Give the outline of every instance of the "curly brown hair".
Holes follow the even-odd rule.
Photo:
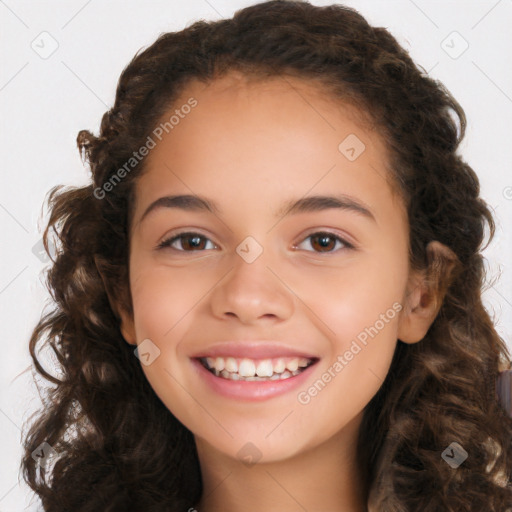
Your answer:
[[[411,269],[425,269],[434,278],[442,273],[444,261],[432,259],[425,247],[435,239],[450,248],[457,257],[454,272],[439,283],[444,299],[436,319],[420,344],[398,343],[388,377],[364,411],[358,454],[369,510],[382,512],[503,511],[512,504],[512,422],[496,399],[496,379],[500,370],[510,367],[510,356],[483,305],[481,295],[485,274],[481,252],[486,225],[490,242],[496,230],[491,212],[479,195],[479,181],[474,171],[456,152],[466,130],[465,112],[444,86],[420,69],[386,29],[373,27],[354,9],[338,5],[315,7],[306,2],[270,1],[239,10],[233,18],[212,22],[198,21],[182,31],[162,34],[152,45],[137,54],[123,71],[118,82],[114,106],[104,114],[98,137],[86,130],[78,133],[77,145],[90,166],[93,181],[87,187],[53,187],[47,199],[51,214],[43,236],[47,252],[52,229],[57,237],[57,253],[46,279],[56,307],[40,319],[30,339],[30,352],[36,371],[51,383],[44,398],[44,407],[32,418],[24,440],[23,477],[41,499],[45,511],[185,511],[198,502],[202,492],[201,474],[193,435],[162,403],[147,381],[132,348],[120,335],[120,309],[133,315],[128,274],[129,236],[136,178],[144,171],[144,159],[100,200],[97,194],[149,135],[192,78],[209,83],[233,69],[258,78],[289,76],[315,81],[334,98],[355,105],[376,125],[391,151],[390,169],[408,211]],[[440,456],[454,439],[471,455],[454,471]],[[43,367],[36,351],[45,345],[53,350],[61,367],[59,379]],[[45,441],[59,454],[51,468],[36,464],[32,454]]]

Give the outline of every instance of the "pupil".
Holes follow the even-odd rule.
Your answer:
[[[329,235],[320,235],[314,238],[318,240],[322,249],[326,249],[333,248],[328,246],[332,245],[332,242],[333,238]]]
[[[195,236],[193,237],[188,237],[184,240],[186,240],[189,242],[184,245],[188,245],[189,247],[196,248],[200,246],[201,244],[201,237]]]

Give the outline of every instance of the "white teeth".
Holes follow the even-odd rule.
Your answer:
[[[254,377],[255,375],[256,367],[255,369],[255,364],[252,360],[248,359],[243,359],[240,364],[238,370],[238,374],[243,377]]]
[[[280,358],[280,359],[277,360],[273,367],[273,370],[274,372],[279,374],[284,372],[286,368],[286,366],[284,360]]]
[[[299,363],[298,359],[293,359],[286,364],[286,368],[292,372],[297,370],[299,365]]]
[[[214,358],[206,356],[205,361],[208,368],[220,371],[225,370],[234,373],[238,372],[240,375],[248,377],[251,376],[269,377],[275,373],[281,374],[286,370],[293,372],[300,368],[305,368],[310,364],[311,360],[306,358],[280,358],[259,360],[255,360],[247,358],[239,359],[232,357],[218,357]]]
[[[240,380],[257,381],[287,379],[302,372],[313,360],[306,358],[281,358],[258,360],[254,360],[247,358],[239,359],[232,357],[207,357],[201,361],[218,377],[234,380]]]
[[[238,372],[238,365],[236,359],[231,357],[228,357],[225,361],[225,369],[229,371],[230,372]],[[223,359],[221,358],[216,358],[219,359]]]
[[[271,377],[273,373],[273,369],[271,360],[264,360],[259,362],[256,368],[256,372],[257,376],[262,377]]]

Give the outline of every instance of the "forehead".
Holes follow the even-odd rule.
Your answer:
[[[192,98],[198,103],[193,109],[184,109],[178,123],[162,135],[146,159],[146,169],[136,186],[137,210],[162,194],[164,189],[171,193],[194,194],[252,201],[251,194],[266,195],[262,204],[276,203],[285,194],[293,197],[306,195],[310,189],[320,193],[337,188],[345,194],[364,194],[368,202],[376,201],[386,192],[393,195],[387,168],[389,157],[384,139],[368,123],[369,116],[347,103],[337,101],[323,89],[320,83],[287,76],[264,78],[247,76],[239,72],[232,72],[207,84],[194,79],[186,85],[181,94],[160,120],[163,125]]]
[[[264,112],[272,118],[279,117],[279,113],[287,107],[293,107],[297,114],[306,112],[319,118],[329,127],[330,122],[320,110],[341,113],[343,117],[352,119],[357,124],[363,126],[370,131],[374,129],[372,116],[364,110],[353,106],[354,98],[350,102],[348,92],[344,93],[346,97],[345,101],[335,96],[332,87],[327,85],[320,77],[315,79],[295,76],[284,74],[272,76],[266,76],[254,73],[248,74],[235,70],[231,71],[208,82],[193,79],[188,82],[179,98],[175,102],[174,108],[187,101],[188,97],[193,96],[201,99],[204,108],[225,107],[225,103],[247,108],[263,104],[268,107],[277,105],[281,107],[272,112]]]

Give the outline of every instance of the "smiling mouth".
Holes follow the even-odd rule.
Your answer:
[[[214,358],[208,357],[202,357],[198,359],[203,366],[215,376],[221,378],[228,380],[241,381],[266,381],[285,380],[300,374],[306,369],[317,362],[317,358],[290,357],[286,357],[267,359],[257,359],[226,357],[218,357]]]

